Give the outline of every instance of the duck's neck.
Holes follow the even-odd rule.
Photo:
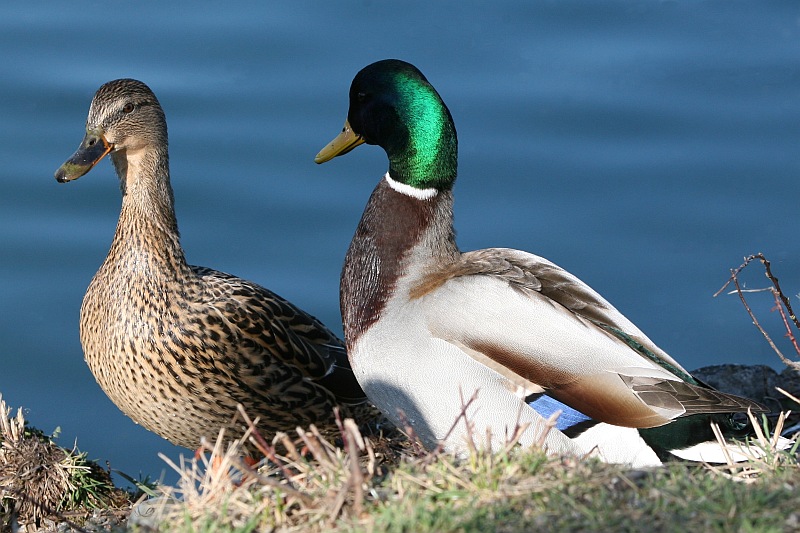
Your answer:
[[[154,273],[179,277],[187,275],[189,271],[181,245],[174,209],[174,199],[169,177],[169,165],[167,150],[144,149],[134,153],[113,153],[112,159],[119,178],[122,192],[122,207],[115,235],[107,261],[123,262],[126,270],[150,275]]]
[[[449,111],[433,88],[426,85],[427,90],[420,90],[403,106],[397,109],[402,119],[396,131],[383,145],[389,160],[389,173],[395,181],[420,189],[434,188],[441,191],[452,189],[457,173],[457,134]]]
[[[404,291],[409,287],[408,278],[420,275],[427,267],[455,259],[459,254],[453,228],[453,198],[451,190],[438,191],[434,189],[420,190],[398,182],[387,174],[374,190],[366,207],[347,253],[341,279],[340,303],[348,347],[383,314],[387,304],[397,290]]]

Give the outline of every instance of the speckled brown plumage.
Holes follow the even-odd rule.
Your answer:
[[[186,447],[197,447],[202,436],[214,438],[220,428],[230,426],[240,402],[251,417],[260,417],[260,429],[268,433],[314,423],[324,427],[333,425],[332,409],[336,405],[353,406],[366,400],[350,369],[343,343],[316,319],[258,284],[207,268],[187,265],[179,239],[169,175],[166,120],[155,95],[141,82],[125,79],[106,83],[97,92],[90,107],[84,140],[77,153],[55,173],[59,182],[71,181],[86,173],[108,152],[121,182],[123,197],[119,221],[109,254],[89,285],[81,308],[80,335],[87,363],[102,388],[121,410],[138,423],[173,442]]]

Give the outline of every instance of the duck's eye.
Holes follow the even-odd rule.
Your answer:
[[[135,106],[131,103],[127,103],[123,108],[122,111],[123,113],[128,114],[132,112],[133,112]]]
[[[359,92],[358,94],[357,92],[357,98],[358,102],[363,102],[366,100],[367,96],[367,94],[363,92]]]

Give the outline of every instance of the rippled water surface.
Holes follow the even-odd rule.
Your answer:
[[[68,3],[4,4],[0,9],[0,162],[0,392],[12,406],[24,405],[33,424],[48,432],[60,425],[62,445],[73,443],[126,473],[158,475],[165,468],[158,451],[175,458],[181,451],[131,422],[107,399],[84,364],[78,337],[79,308],[86,286],[108,250],[119,209],[119,188],[108,161],[77,182],[59,186],[51,176],[80,143],[90,98],[101,83],[121,76],[142,79],[156,92],[168,116],[172,175],[183,242],[190,263],[210,266],[258,281],[288,298],[340,331],[338,277],[344,253],[369,193],[387,166],[382,150],[368,146],[318,168],[312,156],[339,131],[345,116],[349,83],[358,69],[379,58],[398,57],[416,64],[439,90],[455,118],[461,144],[456,219],[462,249],[504,245],[538,253],[571,270],[607,297],[665,349],[690,368],[725,362],[777,364],[734,296],[711,298],[745,254],[764,250],[788,291],[800,291],[800,250],[797,245],[800,126],[800,5],[796,2],[515,2],[427,2],[293,3],[277,8],[248,4],[134,2],[72,6]],[[764,286],[764,278],[754,270],[749,285]],[[769,301],[755,304],[768,320]]]

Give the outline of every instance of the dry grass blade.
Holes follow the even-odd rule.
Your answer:
[[[18,409],[15,416],[10,416],[12,410],[0,396],[0,517],[5,514],[14,515],[21,524],[36,527],[48,522],[60,521],[74,530],[83,531],[74,521],[65,517],[66,512],[73,518],[86,518],[94,509],[110,507],[115,496],[120,496],[120,505],[125,497],[114,493],[114,488],[108,473],[86,459],[86,454],[60,447],[49,437],[40,431],[27,426],[22,409]],[[3,525],[0,520],[0,531]]]
[[[718,443],[722,450],[726,460],[728,466],[732,468],[735,467],[735,462],[733,461],[729,446],[719,427],[718,423],[712,422],[711,424],[712,430]]]
[[[753,414],[751,409],[748,407],[747,415],[749,419],[757,439],[759,443],[763,448],[767,448],[769,446],[769,442],[767,440],[761,427],[756,418]]]
[[[179,474],[178,487],[160,487],[163,495],[155,506],[154,516],[161,529],[180,529],[191,523],[194,530],[202,530],[204,525],[210,522],[234,529],[245,530],[257,520],[267,507],[268,501],[260,497],[259,490],[253,490],[259,482],[258,477],[252,476],[240,459],[250,435],[249,429],[238,441],[228,442],[225,438],[225,431],[221,430],[213,446],[203,440],[200,448],[210,454],[198,454],[188,462],[181,456],[180,466],[162,454],[158,455]]]
[[[793,401],[798,404],[800,404],[800,399],[792,394],[779,387],[776,387],[776,390],[786,396]]]
[[[360,466],[355,459],[359,456],[359,451],[366,451],[367,445],[353,419],[347,419],[344,424],[344,434],[347,438],[345,440],[350,458],[350,477],[348,481],[348,485],[353,491],[353,509],[356,516],[360,516],[363,512],[364,494],[364,487],[365,477],[361,470]],[[374,461],[374,454],[370,453],[370,459]]]
[[[748,417],[755,437],[753,441],[746,443],[734,444],[724,438],[717,424],[712,423],[712,427],[718,443],[726,459],[726,464],[722,467],[704,464],[709,470],[734,481],[752,483],[758,480],[764,474],[777,472],[784,468],[796,469],[798,465],[794,452],[795,445],[791,450],[785,451],[794,443],[781,436],[786,418],[791,414],[787,412],[780,412],[769,438],[753,413],[748,410]]]
[[[248,468],[235,453],[228,461],[213,458],[236,449],[214,446],[209,459],[197,460],[202,472],[187,475],[195,485],[214,484],[208,469],[228,470],[227,481],[216,488],[227,494],[198,501],[193,512],[185,509],[186,502],[175,505],[172,529],[199,531],[357,531],[564,530],[602,530],[614,524],[632,531],[645,520],[678,510],[684,519],[695,520],[693,528],[703,530],[703,523],[691,518],[702,515],[691,502],[717,502],[714,517],[724,530],[748,530],[747,521],[740,517],[766,507],[754,500],[766,484],[774,488],[764,497],[782,510],[796,508],[785,487],[795,485],[790,476],[797,471],[797,461],[788,454],[775,450],[775,431],[760,430],[749,447],[725,442],[718,428],[714,428],[729,458],[725,466],[701,468],[675,464],[657,470],[635,471],[589,459],[573,457],[549,457],[541,450],[525,450],[517,443],[516,430],[502,447],[480,448],[466,457],[438,450],[419,456],[406,446],[404,459],[388,464],[378,464],[373,446],[386,444],[364,437],[353,420],[339,420],[340,436],[333,442],[312,428],[300,432],[294,441],[284,434],[275,437],[271,446],[251,433],[249,443],[260,442],[271,455],[270,462],[258,471]],[[765,453],[755,453],[744,463],[735,463],[738,454],[767,445]],[[232,522],[231,514],[240,516],[239,522]],[[245,507],[250,521],[243,523]],[[246,494],[231,494],[242,489]]]
[[[370,442],[362,436],[357,425],[349,418],[339,423],[344,450],[334,445],[312,426],[307,430],[298,429],[298,438],[306,452],[299,452],[297,445],[285,435],[276,435],[275,443],[286,452],[282,456],[258,434],[253,422],[244,414],[249,430],[242,438],[223,448],[226,436],[221,432],[214,447],[204,443],[204,448],[210,455],[205,454],[190,461],[181,460],[179,465],[163,457],[166,462],[180,474],[177,488],[164,488],[162,498],[155,514],[164,529],[185,529],[186,524],[192,524],[192,530],[201,530],[208,525],[245,531],[278,528],[289,530],[298,528],[328,529],[341,517],[358,517],[363,513],[366,499],[365,490],[376,470],[376,458]],[[247,442],[266,452],[270,462],[256,472],[240,459]]]

